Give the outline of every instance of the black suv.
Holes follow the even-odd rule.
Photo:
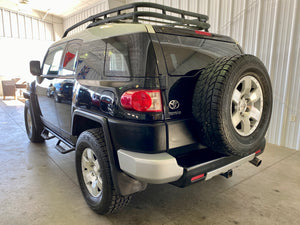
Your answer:
[[[42,64],[38,61],[30,61],[30,71],[38,77],[30,86],[30,90],[23,95],[28,99],[25,105],[25,120],[28,137],[33,142],[40,142],[54,137],[58,139],[56,147],[62,154],[76,150],[76,169],[81,190],[88,205],[96,212],[102,214],[113,212],[127,205],[133,193],[145,190],[147,184],[155,184],[170,183],[179,187],[183,187],[202,180],[207,180],[217,175],[231,176],[233,168],[249,161],[258,166],[261,162],[256,156],[263,152],[265,145],[265,134],[269,124],[272,108],[272,93],[269,75],[261,61],[254,56],[244,54],[240,46],[232,38],[208,32],[208,16],[151,3],[133,3],[97,14],[86,19],[68,29],[61,40],[53,44],[49,49]],[[63,84],[68,84],[67,93],[55,101],[55,84],[59,84],[63,93]],[[84,31],[67,36],[68,32],[86,23],[90,23]],[[153,25],[141,23],[143,21],[151,22]]]

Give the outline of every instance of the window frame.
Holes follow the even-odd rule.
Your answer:
[[[63,56],[62,56],[60,64],[60,68],[58,72],[58,76],[63,77],[70,77],[75,78],[75,76],[78,64],[78,60],[79,52],[81,48],[82,43],[83,41],[79,39],[75,39],[67,42],[63,52]],[[63,63],[65,59],[66,55],[66,54],[71,44],[78,44],[78,48],[76,53],[75,56],[74,64],[75,62],[75,67],[72,73],[68,74],[62,74],[63,68],[64,70]]]
[[[85,42],[81,41],[81,45],[78,52],[77,63],[76,70],[74,75],[76,79],[80,80],[87,79],[87,78],[90,80],[103,80],[105,68],[104,69],[105,65],[106,51],[107,46],[104,40],[102,39],[98,39],[94,40],[88,41]],[[99,70],[96,69],[98,68],[90,67],[89,64],[86,62],[88,62],[85,57],[81,58],[84,54],[85,55],[88,57],[94,54],[94,52],[88,50],[88,47],[97,44],[98,41],[100,41],[99,46],[104,47],[102,50],[104,51],[103,54],[102,66],[100,63],[101,69]],[[93,79],[86,75],[89,75],[89,72],[83,75],[81,74],[81,70],[87,66],[88,70],[92,69],[93,70],[98,74],[98,79]],[[101,62],[101,60],[98,61]],[[83,63],[82,65],[80,64]]]
[[[42,74],[41,77],[51,79],[64,76],[69,77],[71,77],[70,76],[74,78],[76,73],[78,61],[78,54],[81,47],[82,42],[83,41],[79,39],[76,39],[61,43],[57,45],[52,46],[48,49],[46,54],[44,58],[41,70],[43,72],[46,60],[48,56],[51,49],[60,48],[58,47],[63,47],[63,50],[62,55],[60,59],[59,66],[57,73],[58,74]],[[65,75],[61,74],[63,67],[63,62],[65,58],[66,51],[67,51],[70,45],[70,44],[78,43],[79,45],[78,51],[77,52],[75,62],[76,60],[76,66],[72,74],[69,74]]]
[[[48,50],[44,58],[43,63],[41,70],[42,70],[42,75],[40,75],[44,78],[55,78],[59,76],[59,73],[61,69],[62,63],[62,59],[65,53],[66,47],[68,42],[66,42],[53,46],[51,46]],[[44,74],[43,72],[46,60],[49,55],[50,50],[53,49],[61,47],[63,46],[63,50],[62,55],[60,59],[59,66],[57,73],[58,74]]]

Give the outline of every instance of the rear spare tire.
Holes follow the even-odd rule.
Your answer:
[[[222,153],[240,156],[245,156],[260,149],[264,140],[265,135],[269,125],[272,109],[272,91],[270,79],[267,71],[264,65],[257,57],[250,55],[237,55],[235,56],[218,58],[204,69],[200,75],[196,84],[193,99],[192,110],[194,116],[199,123],[201,139],[211,149]]]

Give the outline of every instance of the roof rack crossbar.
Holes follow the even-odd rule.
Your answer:
[[[172,27],[178,26],[179,27],[186,27],[186,26],[181,24],[181,23],[170,22],[160,21],[148,19],[141,18],[138,20],[143,21],[149,22],[153,23],[162,24]],[[195,29],[196,31],[197,27],[195,26],[191,26],[190,24],[189,28],[191,29]]]
[[[88,28],[102,24],[115,21],[127,19],[131,19],[133,17],[137,17],[135,18],[142,17],[151,17],[177,22],[176,25],[187,26],[193,28],[199,29],[203,29],[203,27],[206,27],[206,24],[197,20],[183,19],[176,17],[157,13],[140,11],[141,12],[134,13],[130,13],[124,14],[110,18],[103,19],[96,22],[90,24],[87,28]],[[151,22],[164,23],[169,24],[173,24],[162,21],[156,20],[158,21],[152,20],[151,21]],[[146,21],[150,21],[143,18],[139,18],[139,20]]]
[[[128,20],[134,23],[138,23],[139,20],[144,21],[150,21],[159,23],[163,23],[175,26],[182,26],[190,28],[208,31],[208,29],[210,26],[207,22],[208,16],[201,14],[196,13],[178,9],[171,7],[153,3],[138,2],[136,3],[129,4],[115,8],[96,14],[85,19],[77,23],[69,28],[64,32],[63,37],[66,37],[68,33],[76,28],[89,22],[92,22],[86,27],[88,28],[102,24],[112,22],[119,22],[122,20]],[[154,18],[158,19],[165,20],[167,21],[158,21],[142,18],[145,17]],[[141,11],[145,8],[152,9],[159,10],[155,12],[145,11]],[[126,12],[126,10],[131,10],[131,12]],[[143,8],[140,11],[139,8]],[[162,11],[159,13],[160,9]]]

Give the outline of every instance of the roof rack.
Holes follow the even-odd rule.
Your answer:
[[[74,25],[69,28],[64,32],[63,37],[66,37],[69,32],[78,27],[86,23],[91,22],[87,27],[88,28],[96,26],[102,24],[113,22],[124,22],[139,23],[140,21],[144,21],[165,24],[169,26],[176,26],[188,28],[192,29],[203,30],[207,31],[210,26],[207,22],[208,16],[201,14],[196,13],[182,10],[158,4],[153,3],[141,2],[136,2],[108,10],[94,15],[89,17]],[[157,12],[150,11],[150,9],[155,9],[153,10]],[[158,12],[157,11],[161,10],[161,13]],[[144,11],[147,8],[148,11]]]

